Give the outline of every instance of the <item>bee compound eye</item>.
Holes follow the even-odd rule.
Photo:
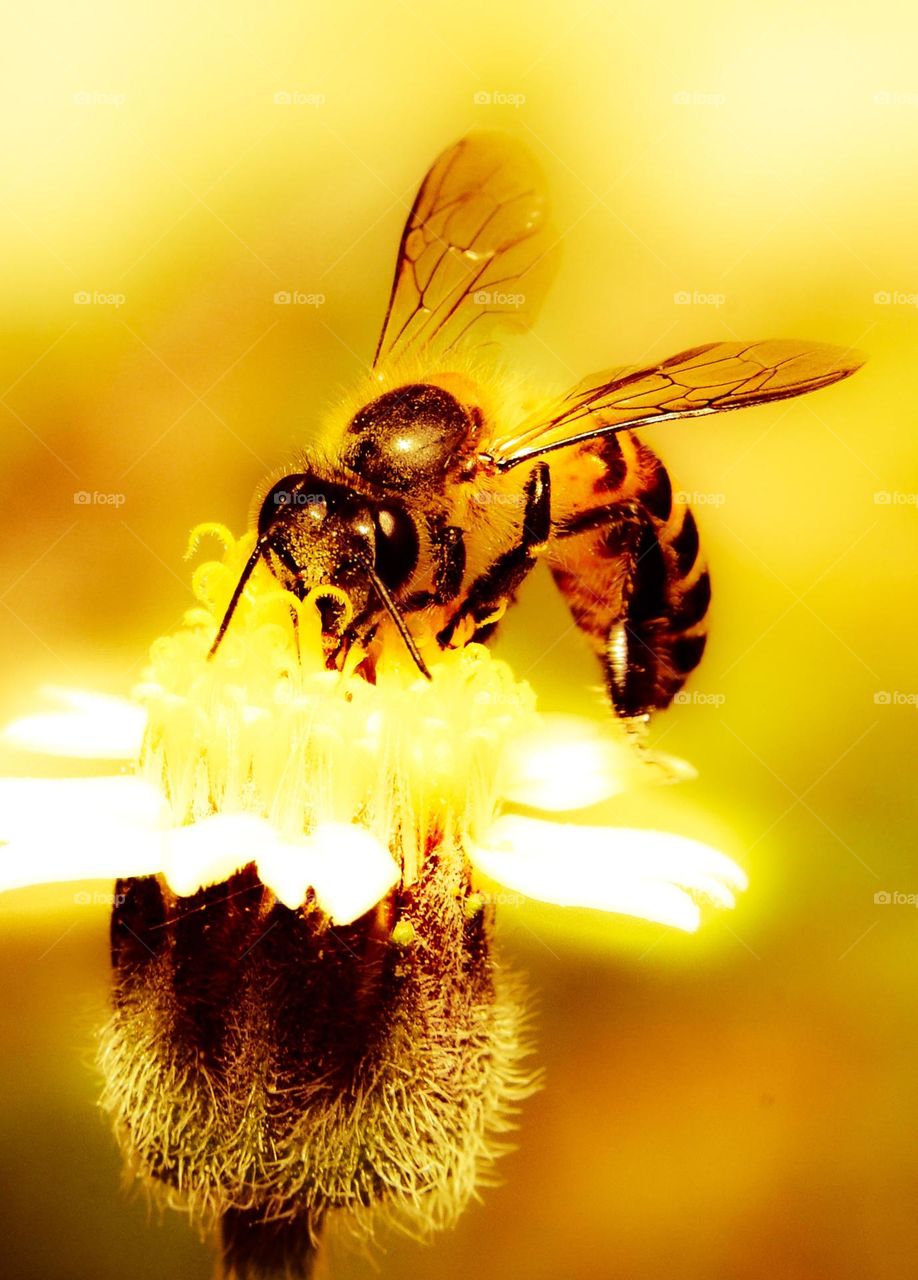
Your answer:
[[[408,579],[418,560],[419,548],[417,532],[413,521],[406,511],[394,505],[378,509],[375,515],[376,537],[376,570],[387,587],[395,590]]]

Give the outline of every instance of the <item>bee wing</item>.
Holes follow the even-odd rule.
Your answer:
[[[527,150],[512,138],[496,133],[474,133],[462,139],[438,158],[423,181],[403,231],[390,299],[373,364],[422,349],[441,354],[457,346],[478,345],[493,338],[494,330],[502,327],[524,329],[530,325],[550,277],[553,239],[547,225],[547,201],[543,178]]]
[[[856,371],[865,359],[858,353],[829,345],[789,340],[769,340],[751,343],[729,342],[704,345],[675,355],[657,366],[618,368],[590,376],[550,407],[527,420],[511,434],[492,441],[487,453],[503,471],[531,458],[568,445],[638,426],[724,411],[799,395],[834,383]]]

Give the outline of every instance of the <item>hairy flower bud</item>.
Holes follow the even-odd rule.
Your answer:
[[[315,1230],[328,1210],[348,1209],[358,1222],[377,1210],[414,1231],[449,1225],[491,1166],[514,1106],[531,1088],[531,1076],[522,1068],[521,1009],[517,982],[494,963],[490,934],[490,910],[473,893],[462,849],[444,843],[430,849],[421,876],[351,924],[336,929],[314,905],[291,911],[261,884],[253,867],[180,900],[158,876],[121,881],[112,920],[114,1012],[103,1039],[101,1058],[106,1080],[104,1101],[132,1167],[207,1225],[222,1217],[229,1255],[238,1253],[239,1223],[249,1219],[297,1222],[291,1249],[302,1249],[303,1223]]]

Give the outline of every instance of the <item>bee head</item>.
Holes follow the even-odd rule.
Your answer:
[[[324,639],[330,652],[337,652],[352,618],[369,630],[380,610],[389,614],[421,673],[430,676],[392,594],[407,581],[418,560],[418,536],[414,522],[399,502],[372,503],[351,488],[308,471],[285,476],[274,484],[260,503],[256,543],[234,591],[209,654],[216,653],[247,582],[259,559],[263,557],[281,584],[302,599],[315,590]],[[322,587],[334,587],[346,597],[346,602],[332,593],[322,596]]]
[[[262,502],[258,518],[258,533],[267,563],[283,586],[301,598],[317,587],[332,586],[345,591],[357,616],[365,612],[372,598],[371,569],[375,566],[377,525],[369,503],[351,489],[307,473],[285,476],[270,489]],[[343,606],[331,597],[316,600],[327,635],[340,635],[343,622]]]

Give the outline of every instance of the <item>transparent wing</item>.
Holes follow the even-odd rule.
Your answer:
[[[623,367],[592,375],[548,408],[533,416],[508,435],[492,440],[488,453],[504,471],[528,459],[571,444],[637,426],[729,410],[799,395],[834,383],[858,370],[864,359],[859,353],[832,346],[789,340],[770,340],[751,343],[733,342],[708,344],[681,353],[654,367]]]
[[[495,328],[528,328],[551,276],[553,237],[547,225],[547,201],[542,176],[527,150],[510,136],[483,132],[463,138],[439,157],[422,183],[402,235],[389,304],[373,364],[424,348],[440,354],[458,346],[475,346],[493,340]]]

